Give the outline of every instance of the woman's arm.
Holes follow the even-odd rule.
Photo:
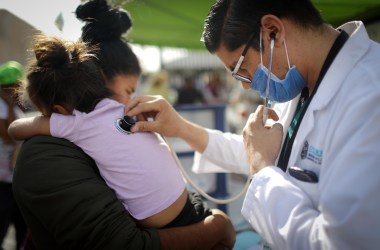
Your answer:
[[[17,140],[24,140],[36,135],[50,135],[50,119],[49,117],[41,116],[37,116],[35,117],[24,118],[18,119],[16,120],[11,123],[8,129],[8,132],[10,136]]]
[[[209,216],[202,222],[184,227],[178,227],[158,230],[160,241],[161,249],[200,249],[198,250],[207,249],[232,249],[235,242],[235,232],[232,224],[227,215],[223,212],[213,208],[213,215]]]

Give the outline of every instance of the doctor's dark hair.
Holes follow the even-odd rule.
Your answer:
[[[40,34],[34,37],[33,46],[33,50],[35,58],[31,60],[27,72],[26,81],[19,91],[24,96],[24,100],[28,99],[45,115],[50,115],[54,110],[54,105],[58,104],[70,111],[74,109],[84,112],[88,112],[92,111],[98,102],[104,98],[111,97],[112,93],[106,86],[105,81],[100,68],[97,64],[95,56],[88,52],[88,48],[86,44],[82,42],[75,42],[65,41],[55,37]]]
[[[204,31],[202,36],[205,46],[210,53],[215,53],[219,46],[223,43],[227,50],[232,51],[240,47],[248,41],[249,37],[253,34],[253,39],[251,45],[254,49],[259,50],[259,38],[261,23],[261,19],[264,15],[271,14],[281,18],[286,18],[304,29],[315,28],[323,24],[324,22],[318,10],[313,5],[310,0],[245,0],[217,0],[210,10],[204,22]]]
[[[82,29],[82,40],[86,42],[97,46],[99,49],[94,51],[98,59],[104,74],[107,80],[112,81],[115,76],[122,75],[134,75],[139,76],[141,73],[141,68],[137,57],[132,50],[127,41],[123,36],[125,34],[132,28],[132,22],[128,12],[122,9],[112,8],[107,4],[106,0],[91,0],[78,6],[75,12],[78,19],[85,22],[85,24]]]

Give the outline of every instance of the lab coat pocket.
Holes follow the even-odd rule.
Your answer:
[[[288,168],[287,174],[294,185],[298,186],[303,192],[305,192],[312,202],[315,208],[317,205],[319,201],[319,193],[318,176],[314,173],[310,171],[294,166]]]

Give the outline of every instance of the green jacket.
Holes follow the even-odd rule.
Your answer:
[[[128,213],[117,199],[113,191],[108,187],[100,176],[94,161],[79,148],[67,140],[46,136],[35,136],[24,143],[19,154],[14,174],[13,185],[14,194],[27,223],[30,228],[35,245],[39,249],[57,250],[62,249],[92,249],[112,250],[125,249],[159,249],[160,242],[157,230],[153,229],[142,229],[138,228]]]

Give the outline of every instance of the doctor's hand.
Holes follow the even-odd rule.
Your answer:
[[[276,123],[271,126],[263,126],[263,115],[264,105],[259,105],[255,113],[251,114],[243,130],[244,145],[248,158],[250,165],[250,171],[252,175],[256,173],[262,169],[268,166],[274,165],[280,150],[282,141],[283,133],[283,128],[280,123]],[[279,120],[277,115],[272,109],[268,109],[268,118],[272,119],[275,121]]]
[[[150,131],[159,133],[164,136],[171,137],[180,137],[181,131],[185,126],[185,121],[176,111],[168,101],[161,96],[155,95],[157,96],[137,96],[132,99],[127,103],[125,107],[126,115],[131,116],[136,116],[138,121],[136,123],[131,129],[132,132]],[[149,117],[153,119],[153,121],[148,121]]]

